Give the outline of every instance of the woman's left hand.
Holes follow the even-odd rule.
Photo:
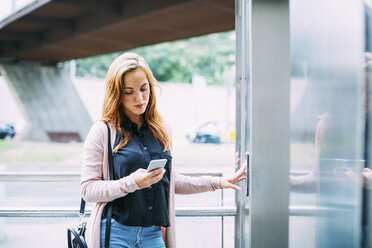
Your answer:
[[[234,184],[246,179],[245,175],[246,173],[246,167],[244,164],[239,170],[235,172],[235,174],[230,177],[221,177],[220,182],[220,186],[223,190],[224,189],[230,188],[236,190],[240,190],[240,187]]]

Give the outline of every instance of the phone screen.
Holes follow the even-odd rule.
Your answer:
[[[148,166],[147,170],[150,171],[155,169],[164,167],[167,162],[167,159],[158,159],[156,160],[151,160]]]

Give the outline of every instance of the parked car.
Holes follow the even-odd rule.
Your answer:
[[[6,122],[0,122],[0,139],[11,138],[13,138],[14,137],[16,133],[14,124],[13,124]]]
[[[196,143],[210,143],[219,144],[223,142],[231,142],[235,141],[235,126],[231,123],[219,122],[213,121],[209,121],[200,125],[195,129],[191,129],[186,136],[189,141]]]

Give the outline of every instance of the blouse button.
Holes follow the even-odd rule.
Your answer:
[[[147,150],[147,147],[144,147],[144,150]]]
[[[151,207],[150,205],[149,210],[152,210],[152,206]]]

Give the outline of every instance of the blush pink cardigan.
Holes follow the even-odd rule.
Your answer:
[[[118,180],[109,181],[108,154],[108,137],[107,128],[104,122],[100,121],[93,124],[85,141],[81,177],[81,189],[83,198],[88,202],[94,202],[92,212],[88,222],[86,234],[86,240],[89,248],[100,248],[100,230],[101,216],[106,203],[140,189],[136,183],[133,174]],[[185,176],[175,173],[174,165],[172,164],[169,194],[169,207],[168,212],[170,225],[167,230],[166,248],[176,248],[175,233],[175,215],[174,194],[188,194],[199,193],[219,189],[220,178],[212,177],[191,177]],[[114,145],[116,134],[115,128],[111,127],[111,146]]]

